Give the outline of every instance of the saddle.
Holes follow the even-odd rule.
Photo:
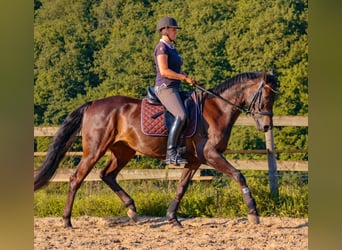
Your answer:
[[[155,93],[153,88],[150,85],[147,89],[147,96],[142,99],[141,112],[141,128],[143,133],[150,136],[168,136],[168,132],[175,118],[171,113],[166,110],[159,100]],[[184,106],[187,113],[187,120],[181,136],[186,138],[191,137],[195,134],[197,126],[197,118],[198,114],[196,106],[196,92],[189,92],[181,91],[180,95],[184,103]]]

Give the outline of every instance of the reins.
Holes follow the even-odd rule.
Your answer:
[[[219,95],[216,94],[211,91],[204,88],[198,84],[196,82],[193,86],[199,89],[200,90],[220,99],[221,100],[232,106],[242,112],[247,114],[248,115],[252,115],[256,114],[263,115],[273,116],[273,112],[266,112],[260,111],[261,109],[261,104],[262,88],[268,85],[265,85],[265,82],[264,77],[261,81],[257,91],[256,92],[248,109],[246,109],[233,103]],[[252,109],[258,101],[259,102],[259,106],[258,107],[259,111],[253,112]],[[278,93],[273,88],[269,87],[274,93]]]
[[[193,86],[201,90],[202,91],[207,93],[222,100],[223,101],[233,106],[239,110],[239,111],[243,112],[248,113],[248,110],[245,109],[233,103],[228,100],[225,99],[219,95],[218,95],[214,93],[209,90],[206,89],[195,83]]]

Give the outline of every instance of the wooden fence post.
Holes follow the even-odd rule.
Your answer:
[[[273,130],[271,129],[265,133],[266,147],[268,162],[269,176],[270,186],[270,190],[274,197],[278,197],[278,183],[277,170],[277,166],[275,154],[274,149],[274,143]]]

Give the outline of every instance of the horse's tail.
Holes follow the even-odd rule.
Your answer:
[[[52,177],[56,171],[60,162],[65,155],[68,149],[69,149],[76,139],[77,134],[80,132],[82,124],[84,113],[88,107],[92,102],[87,102],[79,107],[67,116],[67,118],[65,119],[50,145],[46,156],[42,164],[37,171],[34,180],[34,191],[35,191],[45,186]]]

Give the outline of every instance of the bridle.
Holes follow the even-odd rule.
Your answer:
[[[265,84],[265,80],[263,78],[260,82],[259,86],[254,96],[246,113],[253,116],[256,114],[258,115],[273,116],[273,112],[266,112],[261,110],[261,106],[262,88],[265,87],[271,88],[270,89],[271,91],[275,93],[279,93],[278,92],[268,85]],[[259,111],[254,111],[253,113],[252,109],[258,102],[257,109]]]
[[[215,97],[216,97],[232,106],[241,112],[245,113],[252,116],[257,115],[273,116],[273,112],[266,112],[261,110],[261,103],[262,91],[263,87],[269,87],[272,92],[277,93],[279,92],[268,85],[265,84],[265,80],[263,77],[259,84],[259,86],[255,94],[254,95],[252,100],[248,109],[245,108],[237,105],[233,103],[219,95],[216,94],[211,91],[206,89],[195,83],[194,86],[199,89]],[[253,111],[253,106],[254,108],[257,104],[258,111]]]

